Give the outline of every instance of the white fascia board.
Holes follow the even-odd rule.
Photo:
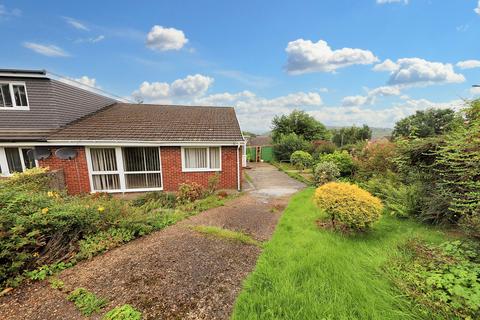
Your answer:
[[[244,141],[193,141],[189,142],[183,141],[174,142],[156,141],[139,141],[117,140],[49,140],[46,142],[0,142],[0,146],[236,146],[241,143]]]

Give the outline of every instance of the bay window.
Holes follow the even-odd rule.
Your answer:
[[[221,147],[182,147],[182,170],[185,171],[195,172],[196,171],[221,171]]]
[[[162,190],[162,177],[160,155],[160,149],[157,147],[110,147],[108,148],[88,148],[87,154],[89,161],[92,186],[92,191],[133,191]]]
[[[4,176],[8,176],[15,172],[22,172],[26,170],[38,166],[33,156],[33,148],[29,147],[0,147],[0,173]]]

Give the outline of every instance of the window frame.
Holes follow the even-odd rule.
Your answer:
[[[22,167],[22,172],[23,172],[28,168],[26,168],[22,150],[27,149],[32,149],[35,147],[33,146],[9,146],[5,147],[3,146],[1,147],[0,148],[0,176],[7,177],[12,175],[14,173],[10,171],[10,170],[6,156],[5,149],[6,148],[15,148],[19,154],[20,159]],[[35,160],[35,166],[39,168],[39,164],[38,160]]]
[[[221,172],[222,170],[222,147],[220,146],[208,146],[201,145],[197,146],[182,146],[181,149],[181,156],[182,172]],[[196,148],[207,149],[207,167],[205,168],[186,168],[186,164],[185,149],[190,149],[192,148]],[[219,148],[219,168],[211,168],[210,159],[210,148]]]
[[[0,84],[8,84],[10,96],[12,101],[13,106],[11,107],[1,107],[0,105],[0,110],[6,111],[11,110],[30,110],[30,107],[28,95],[26,83],[21,81],[0,81]],[[25,91],[26,103],[27,101],[27,106],[17,106],[14,94],[13,86],[15,85],[20,85],[24,87]]]
[[[160,147],[156,147],[159,153],[160,171],[145,171],[139,172],[125,171],[124,165],[123,152],[123,147],[105,146],[96,146],[94,147],[85,147],[86,151],[88,174],[90,185],[91,193],[101,192],[108,193],[114,193],[139,192],[162,191],[164,187],[162,166],[161,149]],[[93,171],[93,167],[90,149],[115,149],[115,158],[117,166],[117,171]],[[160,173],[161,183],[162,187],[146,188],[142,188],[126,189],[126,173]],[[101,174],[119,174],[120,189],[108,190],[95,190],[93,182],[93,175],[98,175]]]

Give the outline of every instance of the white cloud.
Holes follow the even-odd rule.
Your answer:
[[[165,28],[161,26],[156,25],[155,24],[147,35],[146,44],[150,49],[159,51],[178,50],[182,48],[188,41],[188,40],[185,36],[183,31],[173,28]]]
[[[88,31],[90,30],[86,25],[79,21],[73,18],[69,17],[63,17],[64,20],[71,26],[78,30]]]
[[[171,103],[174,101],[183,101],[186,99],[192,98],[203,95],[213,83],[214,79],[210,77],[198,74],[194,75],[190,75],[183,79],[177,79],[170,84],[165,82],[153,82],[151,83],[146,81],[141,84],[139,88],[132,93],[132,96],[136,99],[143,100],[147,102],[162,103]]]
[[[455,65],[461,69],[465,69],[480,68],[480,60],[464,60],[466,61],[460,61]]]
[[[10,17],[17,17],[21,16],[22,13],[20,9],[15,8],[11,10],[7,9],[7,7],[1,4],[0,5],[0,19],[7,19]]]
[[[470,93],[474,96],[480,96],[480,87],[474,87],[470,88]]]
[[[105,37],[104,35],[98,35],[100,36],[87,38],[81,38],[74,41],[77,43],[97,43],[102,41],[106,38]]]
[[[251,130],[255,132],[262,132],[267,131],[270,127],[271,121],[275,115],[286,114],[297,108],[302,109],[306,107],[317,107],[323,104],[321,96],[316,92],[298,92],[269,99],[268,98],[260,97],[250,91],[244,91],[236,93],[229,93],[227,92],[200,97],[194,100],[193,103],[203,105],[235,106],[236,111],[243,130]]]
[[[286,68],[290,74],[300,74],[314,72],[333,72],[337,69],[354,65],[365,65],[374,63],[379,60],[372,52],[368,50],[349,48],[345,48],[334,50],[330,48],[326,41],[320,40],[315,43],[309,40],[297,39],[297,40],[289,42],[286,49],[288,57]]]
[[[90,78],[87,76],[82,76],[82,77],[74,79],[76,81],[84,85],[92,87],[97,87],[96,83],[96,79],[94,78]]]
[[[384,71],[388,72],[392,72],[398,69],[398,65],[396,63],[389,59],[385,59],[382,63],[377,64],[373,67],[373,71],[380,72],[384,72]]]
[[[399,3],[408,4],[409,2],[409,0],[376,0],[376,3],[379,4],[384,4]]]
[[[53,45],[48,45],[30,42],[24,42],[23,45],[25,47],[32,50],[37,53],[47,56],[52,57],[68,57],[69,55],[68,53],[61,48],[57,46]]]
[[[431,108],[452,108],[458,110],[464,104],[464,100],[455,100],[443,103],[436,103],[423,98],[418,100],[410,99],[383,109],[361,108],[356,106],[346,107],[323,107],[313,111],[307,112],[320,121],[328,125],[337,126],[345,126],[366,124],[375,127],[388,127],[392,128],[396,122],[414,113],[418,110],[423,110]]]
[[[399,96],[401,93],[399,86],[383,86],[367,91],[367,95],[363,96],[359,95],[355,96],[347,96],[342,99],[342,106],[354,106],[371,105],[376,102],[377,97],[394,96]]]
[[[373,68],[379,71],[390,71],[391,75],[388,81],[388,85],[399,85],[404,87],[409,86],[421,86],[446,83],[460,83],[465,81],[465,77],[461,74],[455,73],[452,65],[438,62],[432,62],[418,58],[405,58],[401,59],[398,59],[396,63],[388,59]]]
[[[480,1],[478,1],[477,6],[474,10],[476,13],[480,15]]]

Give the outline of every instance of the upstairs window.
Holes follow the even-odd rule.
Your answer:
[[[183,147],[182,150],[182,167],[183,171],[221,171],[221,147]]]
[[[29,108],[27,93],[25,83],[16,82],[12,83],[6,83],[2,82],[0,85],[0,109],[9,110],[22,109],[24,110]]]

